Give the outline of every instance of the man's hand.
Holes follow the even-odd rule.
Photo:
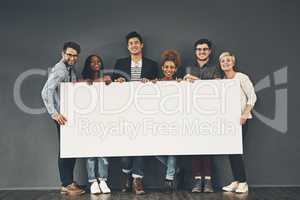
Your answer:
[[[116,79],[115,82],[119,82],[120,83],[126,82],[126,79],[122,77],[120,77]]]
[[[64,124],[68,121],[67,120],[62,114],[58,113],[56,114],[54,114],[53,118],[57,123],[61,125],[66,125]]]
[[[196,80],[199,80],[199,78],[190,74],[186,74],[188,75],[184,76],[184,80],[186,81],[193,82]]]
[[[158,82],[158,79],[155,79],[151,80],[152,83],[155,84]]]
[[[150,80],[146,78],[142,78],[141,82],[144,83],[150,82]]]

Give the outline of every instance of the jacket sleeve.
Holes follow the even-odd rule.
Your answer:
[[[119,73],[121,72],[120,68],[121,68],[120,62],[121,61],[117,60],[114,66],[112,78],[113,81],[121,77],[124,77]]]
[[[152,72],[150,80],[151,78],[152,80],[158,78],[159,78],[160,74],[159,67],[157,62],[153,61],[152,64],[152,66],[151,66],[153,70],[153,74]]]

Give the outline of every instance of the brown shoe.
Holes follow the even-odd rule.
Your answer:
[[[85,190],[81,189],[76,183],[73,183],[65,187],[61,187],[61,191],[60,189],[61,194],[64,194],[73,196],[77,196],[81,195],[85,193]]]
[[[127,174],[126,173],[122,173],[122,192],[131,192],[132,188],[132,178],[131,173]]]
[[[134,178],[133,183],[133,192],[134,190],[135,194],[140,195],[145,194],[144,188],[143,187],[142,178]]]

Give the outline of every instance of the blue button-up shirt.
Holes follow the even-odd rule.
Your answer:
[[[43,101],[48,112],[53,119],[55,114],[59,113],[60,107],[60,99],[59,94],[60,96],[60,91],[59,87],[61,82],[77,81],[76,80],[76,74],[72,66],[66,66],[62,59],[52,68],[49,74],[48,79],[43,88],[41,93]],[[69,73],[69,70],[71,70],[71,73]]]

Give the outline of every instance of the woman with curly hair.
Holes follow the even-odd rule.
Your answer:
[[[181,59],[179,54],[177,51],[173,50],[166,50],[162,52],[161,57],[162,58],[161,65],[163,76],[160,80],[165,81],[171,80],[175,80],[177,79],[176,74],[177,70],[179,67],[181,63]]]
[[[177,80],[176,76],[176,72],[181,62],[180,56],[178,52],[174,50],[167,50],[162,52],[161,57],[162,61],[161,62],[162,75],[163,74],[161,79],[158,80],[162,81],[166,81]],[[164,185],[164,191],[166,192],[170,192],[176,190],[178,185],[179,180],[179,173],[180,171],[178,167],[176,170],[176,157],[174,156],[157,156],[157,159],[161,162],[166,166],[166,173]]]

